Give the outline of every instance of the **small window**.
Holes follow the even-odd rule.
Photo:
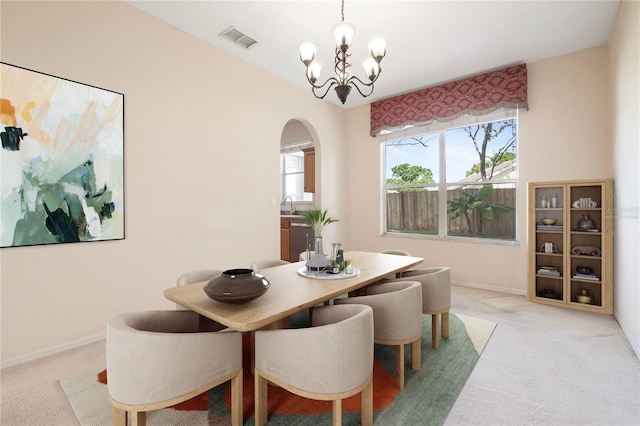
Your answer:
[[[513,118],[448,128],[421,134],[414,129],[413,135],[393,140],[389,136],[383,145],[384,185],[384,232],[396,234],[412,234],[437,236],[443,238],[467,238],[516,241],[517,135],[517,118]]]
[[[312,198],[313,194],[304,192],[304,159],[303,152],[299,150],[291,152],[281,153],[280,158],[280,168],[282,201],[289,195],[295,203],[302,202],[313,202]]]

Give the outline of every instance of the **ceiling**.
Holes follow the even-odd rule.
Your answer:
[[[607,44],[619,6],[618,0],[592,1],[380,1],[346,0],[344,8],[345,20],[357,28],[351,50],[354,75],[365,79],[360,63],[368,55],[367,42],[376,35],[384,35],[388,41],[387,55],[382,62],[382,72],[371,96],[363,99],[354,89],[343,107],[350,108],[418,89],[519,63],[536,61]],[[298,60],[297,43],[304,39],[314,40],[318,45],[318,58],[325,64],[319,81],[324,81],[332,70],[335,46],[331,30],[340,19],[340,1],[155,1],[126,1],[131,5],[219,48],[310,92],[310,86],[304,75],[304,65]],[[230,26],[256,40],[256,44],[246,49],[218,35]],[[341,105],[332,89],[325,100]]]

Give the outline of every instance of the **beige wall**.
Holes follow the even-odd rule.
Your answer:
[[[616,180],[615,193],[615,264],[614,313],[634,350],[640,356],[640,287],[639,283],[640,271],[640,202],[640,126],[639,122],[640,112],[640,1],[623,1],[620,5],[616,25],[610,40],[611,86],[612,99],[614,174]]]
[[[526,181],[609,177],[613,176],[607,48],[601,48],[529,64],[530,110],[522,113],[520,124],[520,245],[503,246],[380,237],[380,169],[378,141],[369,137],[369,107],[346,110],[315,99],[309,92],[300,90],[152,18],[120,2],[13,2],[1,1],[1,61],[125,93],[126,239],[121,241],[1,249],[1,359],[4,366],[100,337],[109,316],[128,310],[173,308],[161,295],[182,271],[203,267],[225,268],[246,265],[256,258],[279,256],[278,213],[279,209],[278,152],[282,128],[293,117],[309,125],[316,145],[321,191],[315,197],[341,221],[327,229],[327,239],[340,239],[347,249],[377,249],[401,247],[426,258],[425,265],[451,264],[455,282],[524,294],[526,273],[525,208]],[[638,310],[638,302],[629,302],[624,310]],[[628,56],[627,47],[620,47],[620,56]],[[629,276],[638,277],[637,262]],[[637,162],[625,166],[637,172]],[[628,65],[622,73],[630,79]],[[621,154],[615,161],[626,161]]]
[[[608,178],[612,177],[611,139],[608,61],[607,48],[602,47],[528,64],[529,111],[521,112],[519,118],[519,152],[518,221],[519,243],[515,245],[503,245],[445,241],[421,238],[400,238],[392,236],[380,236],[381,191],[380,148],[378,140],[368,135],[369,107],[349,110],[348,134],[350,158],[358,158],[361,166],[348,169],[348,179],[356,185],[350,187],[347,202],[349,214],[348,241],[350,246],[375,250],[401,248],[425,258],[425,266],[446,265],[452,267],[452,280],[459,284],[522,294],[526,294],[526,202],[527,182],[533,181]]]
[[[125,158],[126,240],[32,247],[4,248],[0,251],[2,362],[62,348],[102,334],[111,315],[129,310],[174,308],[161,293],[174,284],[178,274],[193,268],[213,267],[222,269],[247,266],[255,259],[279,256],[279,149],[282,130],[289,119],[299,118],[312,126],[321,161],[322,191],[317,197],[340,218],[344,216],[340,201],[343,179],[341,162],[332,160],[343,148],[344,113],[341,108],[316,99],[310,94],[152,18],[126,4],[119,2],[1,2],[1,61],[125,93]]]

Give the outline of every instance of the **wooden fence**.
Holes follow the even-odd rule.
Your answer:
[[[438,235],[438,191],[431,191],[423,190],[392,193],[387,193],[387,231],[394,232],[429,234]],[[498,212],[492,221],[482,218],[480,212],[470,210],[469,215],[473,225],[470,229],[463,215],[455,219],[447,219],[448,225],[448,235],[463,236],[469,236],[511,240],[515,239],[515,188],[495,188],[487,198],[485,202],[502,204],[514,208],[509,212]],[[447,190],[447,199],[452,200],[461,196],[463,189]],[[466,188],[467,193],[474,193],[478,189]]]

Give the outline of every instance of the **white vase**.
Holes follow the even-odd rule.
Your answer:
[[[328,258],[324,255],[323,250],[323,240],[322,236],[315,236],[315,252],[307,262],[307,266],[312,270],[320,270],[325,268],[329,266],[330,262]]]

